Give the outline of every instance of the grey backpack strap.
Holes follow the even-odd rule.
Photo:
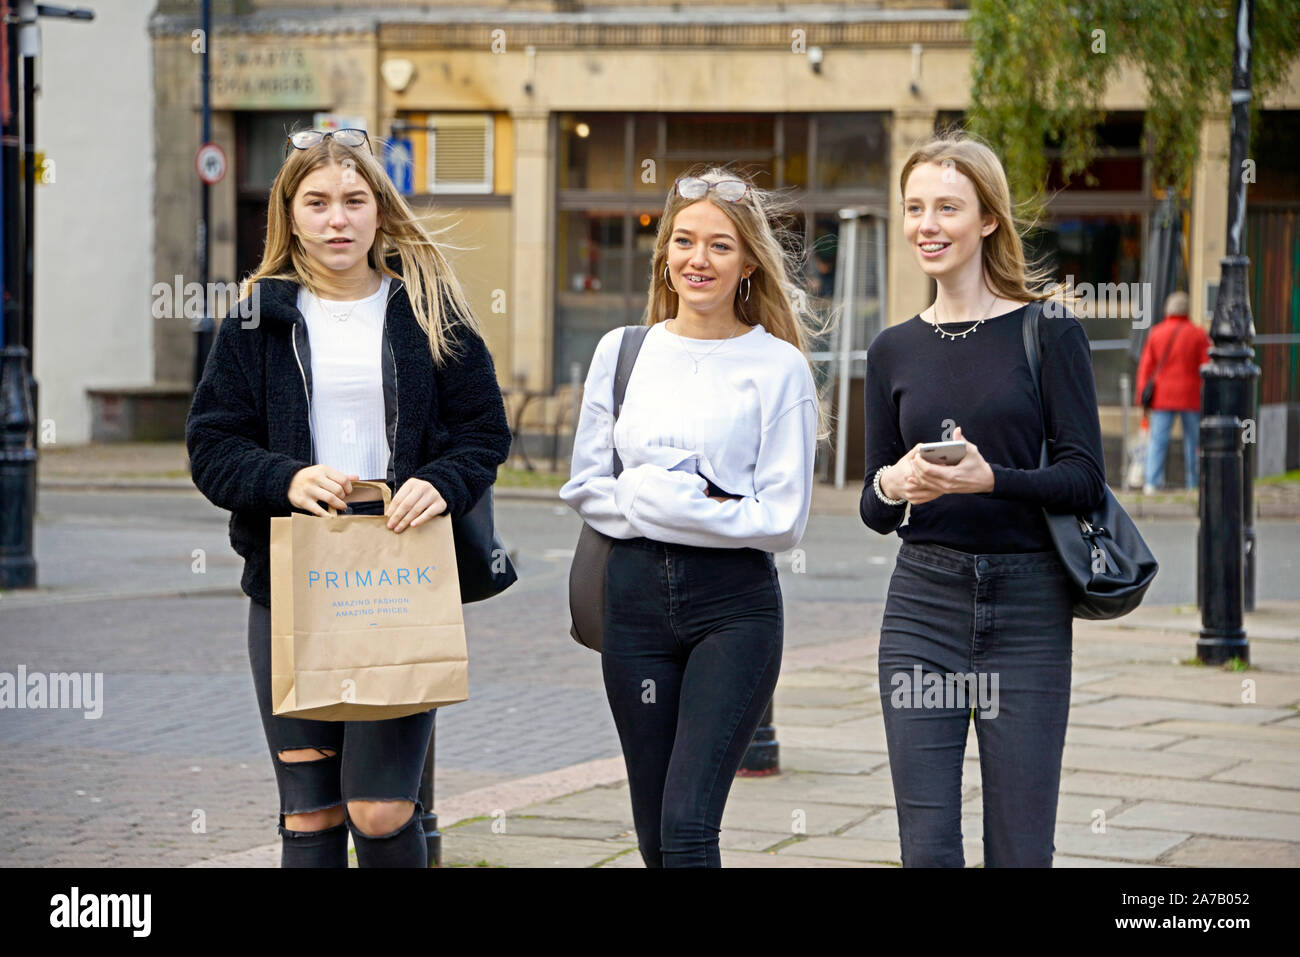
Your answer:
[[[1039,335],[1039,320],[1043,311],[1043,301],[1034,301],[1026,309],[1022,325],[1023,342],[1033,384],[1036,402],[1038,406],[1044,438],[1040,456],[1040,467],[1046,467],[1050,462],[1047,445],[1046,430],[1046,419],[1042,404],[1041,379],[1041,341]]]
[[[613,418],[615,423],[619,416],[632,370],[649,328],[647,325],[625,326],[619,352],[613,386]],[[613,474],[616,478],[621,474],[622,464],[616,449],[613,449]],[[613,445],[612,432],[614,423],[611,423],[611,446]]]

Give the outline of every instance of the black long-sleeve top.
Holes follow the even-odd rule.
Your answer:
[[[1040,316],[1041,382],[1050,466],[1039,468],[1043,430],[1023,341],[1022,324],[1026,306],[987,320],[965,339],[943,339],[919,316],[881,331],[868,349],[865,387],[866,479],[859,510],[865,525],[884,535],[896,530],[905,542],[934,544],[970,553],[1002,553],[1052,550],[1054,546],[1041,511],[1066,512],[1093,507],[1105,494],[1102,444],[1089,342],[1080,323],[1072,315]],[[950,439],[955,425],[977,446],[994,474],[994,490],[986,493],[952,493],[911,507],[907,523],[901,526],[907,506],[882,503],[871,485],[877,469],[893,464],[917,443]],[[970,323],[945,323],[940,328],[960,334]]]

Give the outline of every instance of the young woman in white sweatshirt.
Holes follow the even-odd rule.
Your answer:
[[[819,420],[818,400],[806,350],[814,326],[790,277],[798,275],[771,221],[775,199],[735,173],[715,168],[676,180],[667,199],[656,239],[645,334],[616,424],[613,419],[613,377],[625,329],[615,329],[602,337],[588,371],[569,480],[559,495],[594,528],[616,539],[606,570],[603,677],[623,749],[641,854],[647,866],[720,866],[717,835],[731,782],[776,685],[784,633],[781,595],[772,554],[796,546],[807,523]],[[614,476],[615,448],[623,470]]]

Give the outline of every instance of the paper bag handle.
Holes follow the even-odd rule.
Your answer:
[[[364,488],[376,490],[381,493],[385,514],[391,503],[391,491],[385,482],[377,481],[359,480],[352,483],[354,492],[344,498],[344,502],[363,501],[375,501],[374,497],[354,498],[357,489]],[[329,514],[333,518],[339,514],[331,505],[325,504]]]

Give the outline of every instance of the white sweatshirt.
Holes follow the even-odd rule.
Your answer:
[[[749,547],[776,553],[793,547],[803,536],[810,506],[817,427],[817,396],[809,364],[798,349],[758,326],[728,341],[687,339],[668,331],[662,322],[650,327],[636,361],[613,436],[624,470],[616,481],[609,438],[613,401],[613,380],[624,329],[609,331],[598,343],[586,381],[569,479],[559,496],[595,529],[616,539],[643,537],[663,542],[708,547]],[[706,478],[721,490],[743,498],[721,502],[708,498]]]
[[[318,461],[365,480],[385,480],[390,453],[387,436],[382,377],[382,338],[391,277],[383,276],[378,292],[361,300],[349,301],[319,300],[302,286],[296,302],[307,323],[312,377],[310,424]]]

